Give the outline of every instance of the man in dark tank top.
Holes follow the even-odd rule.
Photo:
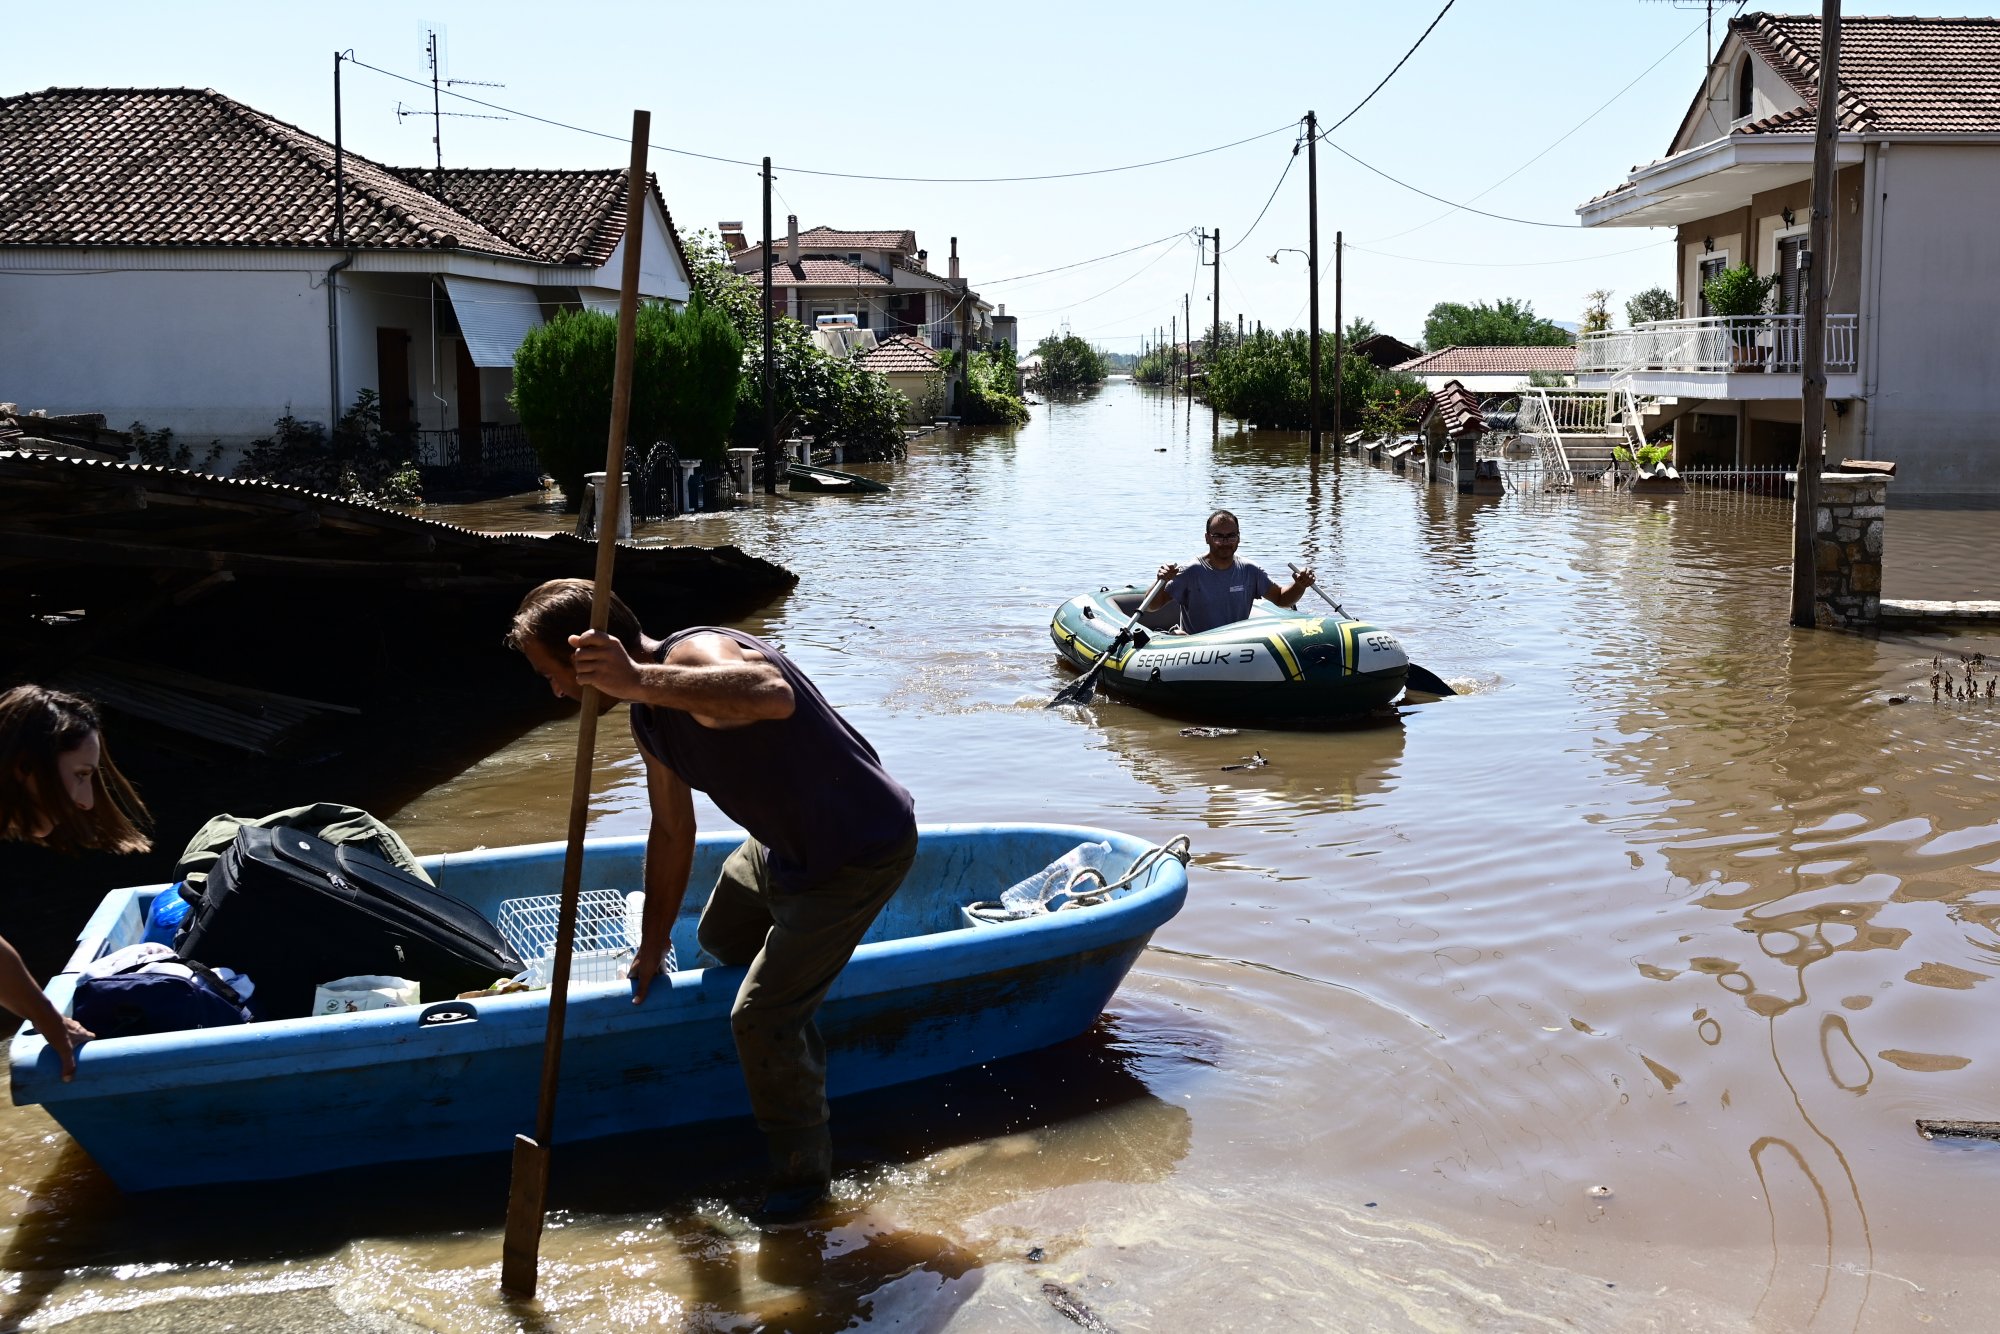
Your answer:
[[[831,1177],[825,1053],[813,1016],[829,987],[914,861],[916,838],[912,798],[882,767],[876,753],[782,652],[751,635],[720,627],[696,627],[655,640],[614,595],[608,634],[589,630],[592,583],[575,579],[546,582],[524,598],[507,637],[560,697],[579,698],[585,685],[597,688],[604,708],[630,701],[633,730],[645,762],[652,822],[645,854],[643,934],[631,973],[635,1004],[643,1004],[661,965],[686,889],[697,834],[691,792],[699,789],[750,836],[726,861],[699,922],[702,950],[724,965],[749,968],[731,1012],[732,1029],[755,1115],[769,1142],[774,1175],[763,1213],[773,1221],[804,1216],[824,1199]]]

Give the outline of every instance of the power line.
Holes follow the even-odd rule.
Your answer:
[[[1487,263],[1475,261],[1459,261],[1395,254],[1350,243],[1345,248],[1392,260],[1460,267],[1488,268],[1511,267],[1532,267],[1594,262],[1603,259],[1657,249],[1661,246],[1673,244],[1673,238],[1666,238],[1641,246],[1600,255],[1575,258],[1518,262]]]
[[[1470,198],[1475,200],[1483,197],[1515,177],[1560,145],[1613,104],[1654,71],[1702,28],[1691,28],[1678,42],[1668,48],[1649,66],[1562,135],[1512,171]],[[1414,227],[1371,240],[1391,240],[1422,230],[1447,217],[1458,209],[1454,208]]]
[[[1230,253],[1245,243],[1266,215],[1288,175],[1289,171],[1296,161],[1302,142],[1295,142],[1277,183],[1256,218],[1248,228],[1238,233],[1238,240],[1221,253],[1225,254]]]
[[[1062,306],[1015,313],[1019,316],[1028,317],[1048,315],[1070,310],[1098,299],[1122,287],[1148,271],[1174,252],[1171,248],[1163,251],[1135,272],[1111,287],[1085,298]],[[1186,234],[1182,234],[1175,240],[1184,241],[1188,239]]]
[[[1186,232],[1179,232],[1102,256],[1035,272],[992,280],[983,280],[982,287],[989,287],[1020,281],[1093,264],[1128,254],[1170,241],[1185,240]]]
[[[1446,0],[1445,5],[1412,46],[1381,81],[1351,110],[1331,127],[1321,133],[1322,140],[1338,129],[1362,109],[1394,76],[1415,53],[1454,4],[1456,0]]]
[[[1449,200],[1396,178],[1360,158],[1331,140],[1327,140],[1328,146],[1373,173],[1408,190],[1440,203],[1450,205],[1456,209],[1499,220],[1534,226],[1567,230],[1577,230],[1577,223],[1557,223],[1513,217],[1471,207],[1470,205]]]
[[[906,183],[945,184],[982,184],[1051,181],[1120,173],[1183,161],[1231,149],[1290,130],[1296,122],[1289,123],[1230,142],[1167,157],[1109,167],[1058,173],[987,177],[928,177],[845,172],[775,163],[773,169],[834,178]],[[444,94],[487,108],[570,131],[622,143],[630,142],[627,136],[599,131],[527,112],[446,89]],[[649,141],[648,147],[656,151],[720,163],[762,169],[761,163],[679,148]],[[350,58],[350,63],[395,80],[426,88],[430,84]]]

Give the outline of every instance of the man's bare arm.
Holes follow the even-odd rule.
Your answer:
[[[670,942],[671,931],[685,898],[695,843],[696,825],[690,790],[678,774],[642,749],[646,767],[651,821],[643,872],[645,896],[639,947],[631,972],[635,1004],[643,1002]]]
[[[700,634],[676,644],[664,663],[636,663],[616,638],[592,630],[572,638],[574,666],[579,683],[593,686],[612,698],[685,711],[710,724],[729,725],[790,717],[795,707],[793,691],[776,665],[724,635]]]

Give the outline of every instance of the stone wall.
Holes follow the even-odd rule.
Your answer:
[[[1820,476],[1814,540],[1814,621],[1820,628],[1857,628],[1875,625],[1879,621],[1883,560],[1883,543],[1888,477],[1877,473],[1824,473]]]

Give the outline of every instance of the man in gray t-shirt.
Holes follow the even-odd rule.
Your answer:
[[[1228,510],[1217,510],[1209,515],[1204,531],[1209,554],[1185,568],[1171,562],[1160,566],[1157,577],[1165,589],[1156,588],[1143,607],[1148,611],[1174,601],[1182,608],[1182,629],[1188,633],[1199,633],[1248,618],[1254,600],[1260,597],[1290,609],[1315,581],[1312,569],[1300,569],[1292,583],[1281,588],[1259,566],[1234,559],[1240,539],[1240,523]]]

